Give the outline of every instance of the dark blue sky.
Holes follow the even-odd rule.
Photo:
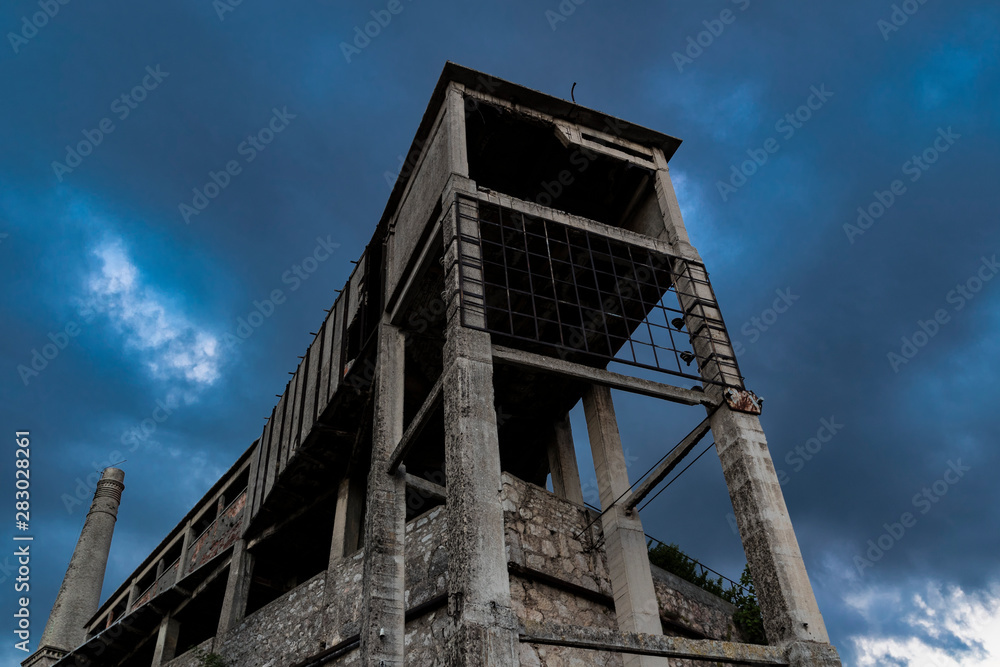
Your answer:
[[[1000,6],[988,1],[901,3],[846,2],[797,4],[750,0],[666,3],[552,2],[436,3],[402,0],[402,11],[348,61],[341,44],[389,3],[245,3],[220,14],[221,2],[67,3],[37,31],[25,26],[40,5],[17,0],[0,11],[4,42],[0,47],[0,244],[3,422],[8,431],[31,429],[34,549],[33,612],[39,633],[83,522],[84,506],[72,504],[78,481],[121,455],[128,478],[104,591],[112,591],[259,433],[279,392],[373,230],[390,192],[385,173],[396,174],[445,61],[454,61],[566,99],[576,81],[576,102],[684,139],[670,166],[691,237],[710,269],[750,387],[767,399],[763,422],[810,574],[833,640],[849,665],[900,664],[984,665],[1000,658],[998,597],[997,380],[1000,283],[998,279],[1000,179]],[[745,559],[726,518],[731,509],[716,456],[705,456],[642,514],[647,531],[735,578]],[[640,474],[703,416],[643,398],[615,395],[633,476]],[[225,343],[239,322],[276,288],[287,297],[248,339],[235,347]],[[239,170],[189,223],[180,208],[233,160]],[[916,522],[869,567],[857,560],[907,511]],[[338,246],[304,281],[293,268],[318,248]],[[36,375],[23,370],[51,339],[66,344]],[[581,420],[574,421],[584,478],[594,478]],[[241,143],[269,124],[283,128],[266,147]],[[12,577],[0,568],[0,610],[13,609]],[[86,140],[97,144],[88,155],[68,156],[66,147]],[[946,631],[936,636],[923,624],[932,612]],[[24,658],[1,642],[5,664]]]

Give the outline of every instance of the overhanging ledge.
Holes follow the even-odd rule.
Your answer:
[[[518,350],[498,345],[492,345],[494,362],[527,368],[536,371],[549,373],[625,391],[688,405],[704,405],[712,407],[716,405],[715,401],[703,392],[673,386],[617,373],[603,369],[589,367],[556,358]]]
[[[522,643],[542,644],[636,655],[707,660],[736,664],[763,665],[790,665],[785,649],[780,647],[709,640],[696,640],[687,638],[637,633],[623,633],[608,629],[575,627],[526,621],[520,632],[519,639]]]

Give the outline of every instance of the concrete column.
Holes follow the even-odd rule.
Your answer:
[[[637,512],[627,515],[621,505],[610,506],[628,490],[630,485],[610,389],[604,386],[594,385],[584,394],[583,401],[602,509],[604,513],[601,519],[619,631],[662,635],[658,604],[652,579],[644,531]],[[667,659],[648,656],[623,655],[624,665],[628,667],[665,667]]]
[[[768,641],[775,645],[791,645],[792,665],[840,665],[835,649],[829,646],[828,635],[809,580],[759,419],[756,415],[732,411],[724,401],[722,387],[705,383],[705,393],[724,404],[712,416],[711,426],[749,566],[756,587]],[[659,154],[656,189],[665,225],[664,238],[674,245],[677,253],[685,260],[700,262],[700,257],[690,242],[665,162]],[[704,350],[695,344],[700,372],[704,379],[725,376],[726,369],[703,359]],[[695,285],[684,285],[685,281],[678,279],[678,288],[701,297],[708,287]],[[695,330],[701,320],[690,314],[686,319],[687,330]],[[716,348],[735,356],[727,340],[716,344]],[[681,296],[682,305],[687,309],[686,297]],[[676,268],[683,269],[686,262],[682,260]]]
[[[184,529],[177,579],[178,583],[188,572],[189,549],[194,537],[192,524],[188,523]]]
[[[359,548],[359,542],[361,535],[363,517],[364,487],[348,475],[343,478],[339,484],[336,502],[333,533],[329,563],[330,567],[343,558],[351,554]]]
[[[159,667],[173,659],[176,655],[177,642],[180,628],[180,623],[174,618],[167,616],[162,621],[159,629],[152,662],[150,667]]]
[[[114,468],[106,468],[97,484],[91,507],[39,644],[39,650],[25,661],[23,665],[48,665],[55,661],[48,661],[46,654],[60,651],[67,652],[82,644],[86,638],[85,623],[97,612],[118,510],[124,485],[124,471]]]
[[[245,615],[250,586],[252,579],[254,559],[252,554],[246,549],[246,542],[243,538],[234,543],[227,580],[227,585],[217,630],[217,637],[221,637],[234,628],[242,621]]]
[[[404,664],[404,568],[403,551],[405,535],[405,471],[402,466],[394,476],[387,472],[388,461],[403,432],[404,337],[398,329],[383,321],[378,330],[378,355],[375,382],[375,402],[371,467],[368,479],[364,544],[365,552],[363,574],[363,605],[361,635],[361,653],[363,664],[384,667]]]
[[[725,404],[712,417],[711,426],[746,554],[759,600],[769,643],[777,645],[800,641],[829,643],[825,624],[815,599],[758,416],[733,411]]]
[[[519,665],[516,617],[511,608],[509,575],[506,560],[503,511],[500,500],[502,484],[494,395],[491,339],[489,334],[462,326],[457,296],[459,288],[457,262],[456,215],[445,217],[445,266],[451,267],[445,282],[449,305],[444,354],[444,407],[449,567],[449,611],[457,625],[455,635],[450,639],[446,661],[449,665],[508,667]],[[478,225],[473,220],[461,220],[463,234],[478,236]],[[467,264],[463,269],[474,281],[480,270]],[[466,315],[471,325],[480,314],[471,309]],[[466,284],[466,291],[475,289],[475,283]]]
[[[138,596],[141,592],[138,588],[138,578],[133,578],[130,583],[129,593],[126,604],[126,615],[132,611],[134,603]]]
[[[557,420],[554,425],[554,433],[548,448],[549,465],[554,494],[559,497],[580,505],[584,504],[569,415],[568,413]]]

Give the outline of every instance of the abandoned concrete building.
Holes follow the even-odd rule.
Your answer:
[[[107,469],[38,651],[22,664],[29,666],[195,667],[214,652],[230,667],[350,665],[556,666],[561,665],[840,665],[815,599],[759,421],[761,402],[744,384],[706,268],[689,239],[667,168],[680,140],[449,62],[443,71],[373,236],[319,328],[257,440],[102,605],[99,599],[124,474]],[[711,431],[762,610],[768,645],[745,643],[727,602],[651,565],[638,506]],[[702,412],[703,420],[644,478],[629,480],[611,390],[674,402]],[[585,506],[568,414],[582,401],[602,509]]]

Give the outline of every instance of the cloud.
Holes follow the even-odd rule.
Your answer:
[[[100,270],[91,274],[86,282],[87,296],[84,302],[84,313],[102,313],[124,340],[126,347],[139,352],[151,377],[164,380],[182,379],[196,386],[212,385],[219,377],[220,353],[217,337],[193,324],[166,299],[153,288],[146,285],[139,270],[129,257],[121,238],[103,242],[92,251],[101,263]]]
[[[856,651],[858,667],[880,666],[890,664],[906,667],[985,667],[1000,664],[1000,582],[978,592],[969,593],[958,586],[943,587],[937,583],[928,583],[925,593],[908,595],[895,588],[872,589],[847,596],[845,602],[861,614],[873,629],[867,634],[851,636],[850,641]],[[895,616],[899,621],[899,627],[891,632],[881,630],[882,620]]]

